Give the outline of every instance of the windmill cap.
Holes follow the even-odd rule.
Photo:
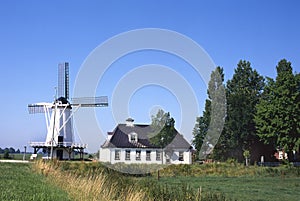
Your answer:
[[[63,104],[69,104],[69,102],[65,97],[61,97],[59,98],[55,101],[59,101]]]
[[[134,122],[134,119],[133,119],[129,117],[129,118],[126,119],[126,122]]]

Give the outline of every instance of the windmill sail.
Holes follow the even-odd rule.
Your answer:
[[[46,103],[42,102],[44,103],[28,104],[28,108],[29,114],[41,113],[45,113],[47,110],[48,109],[52,108],[53,106],[53,104],[51,103]]]
[[[107,96],[101,96],[99,97],[84,97],[76,98],[72,98],[72,105],[76,106],[87,107],[103,107],[108,106],[108,100]]]
[[[45,109],[44,105],[33,104],[29,104],[28,107],[29,114],[41,113],[45,113]]]
[[[67,99],[69,99],[69,64],[68,62],[64,62],[64,63],[59,64],[58,69],[58,97],[63,97]]]

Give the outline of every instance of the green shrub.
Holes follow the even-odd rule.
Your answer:
[[[10,151],[6,150],[4,152],[3,158],[6,159],[10,159],[9,152]]]

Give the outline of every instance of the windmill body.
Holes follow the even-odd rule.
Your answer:
[[[65,104],[63,104],[58,98],[56,108],[55,106],[50,110],[52,110],[50,118],[49,125],[47,130],[47,134],[46,141],[45,145],[51,146],[52,138],[53,136],[54,138],[54,142],[56,142],[56,145],[69,145],[73,143],[74,143],[73,129],[72,122],[72,108],[70,104],[69,103]]]
[[[45,158],[49,158],[66,159],[74,159],[74,152],[76,151],[80,154],[80,158],[83,158],[84,149],[88,146],[86,144],[76,143],[74,137],[72,118],[73,114],[81,107],[101,107],[108,106],[108,101],[107,97],[103,96],[99,97],[95,97],[73,98],[73,103],[68,102],[69,94],[69,63],[64,63],[59,65],[58,82],[58,88],[59,98],[55,98],[54,103],[44,103],[28,104],[29,113],[44,113],[47,127],[47,133],[46,137],[45,142],[30,142],[30,146],[34,148],[34,154],[35,156],[39,149],[43,149],[43,152],[47,154]]]

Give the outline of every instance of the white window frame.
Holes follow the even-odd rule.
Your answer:
[[[136,150],[136,161],[141,161],[141,150]]]
[[[115,150],[115,160],[120,160],[120,156],[121,150]]]
[[[146,150],[146,161],[151,161],[151,152],[153,151],[149,150]]]
[[[184,152],[183,151],[179,151],[179,155],[178,160],[180,161],[184,161]]]
[[[125,150],[125,160],[130,161],[131,159],[130,160],[131,156],[130,158],[131,152],[130,150]]]
[[[138,142],[138,134],[134,132],[133,132],[128,135],[129,141],[129,142],[133,143],[134,142]]]
[[[156,150],[156,161],[161,161],[162,157],[161,158],[162,151],[158,150]]]

